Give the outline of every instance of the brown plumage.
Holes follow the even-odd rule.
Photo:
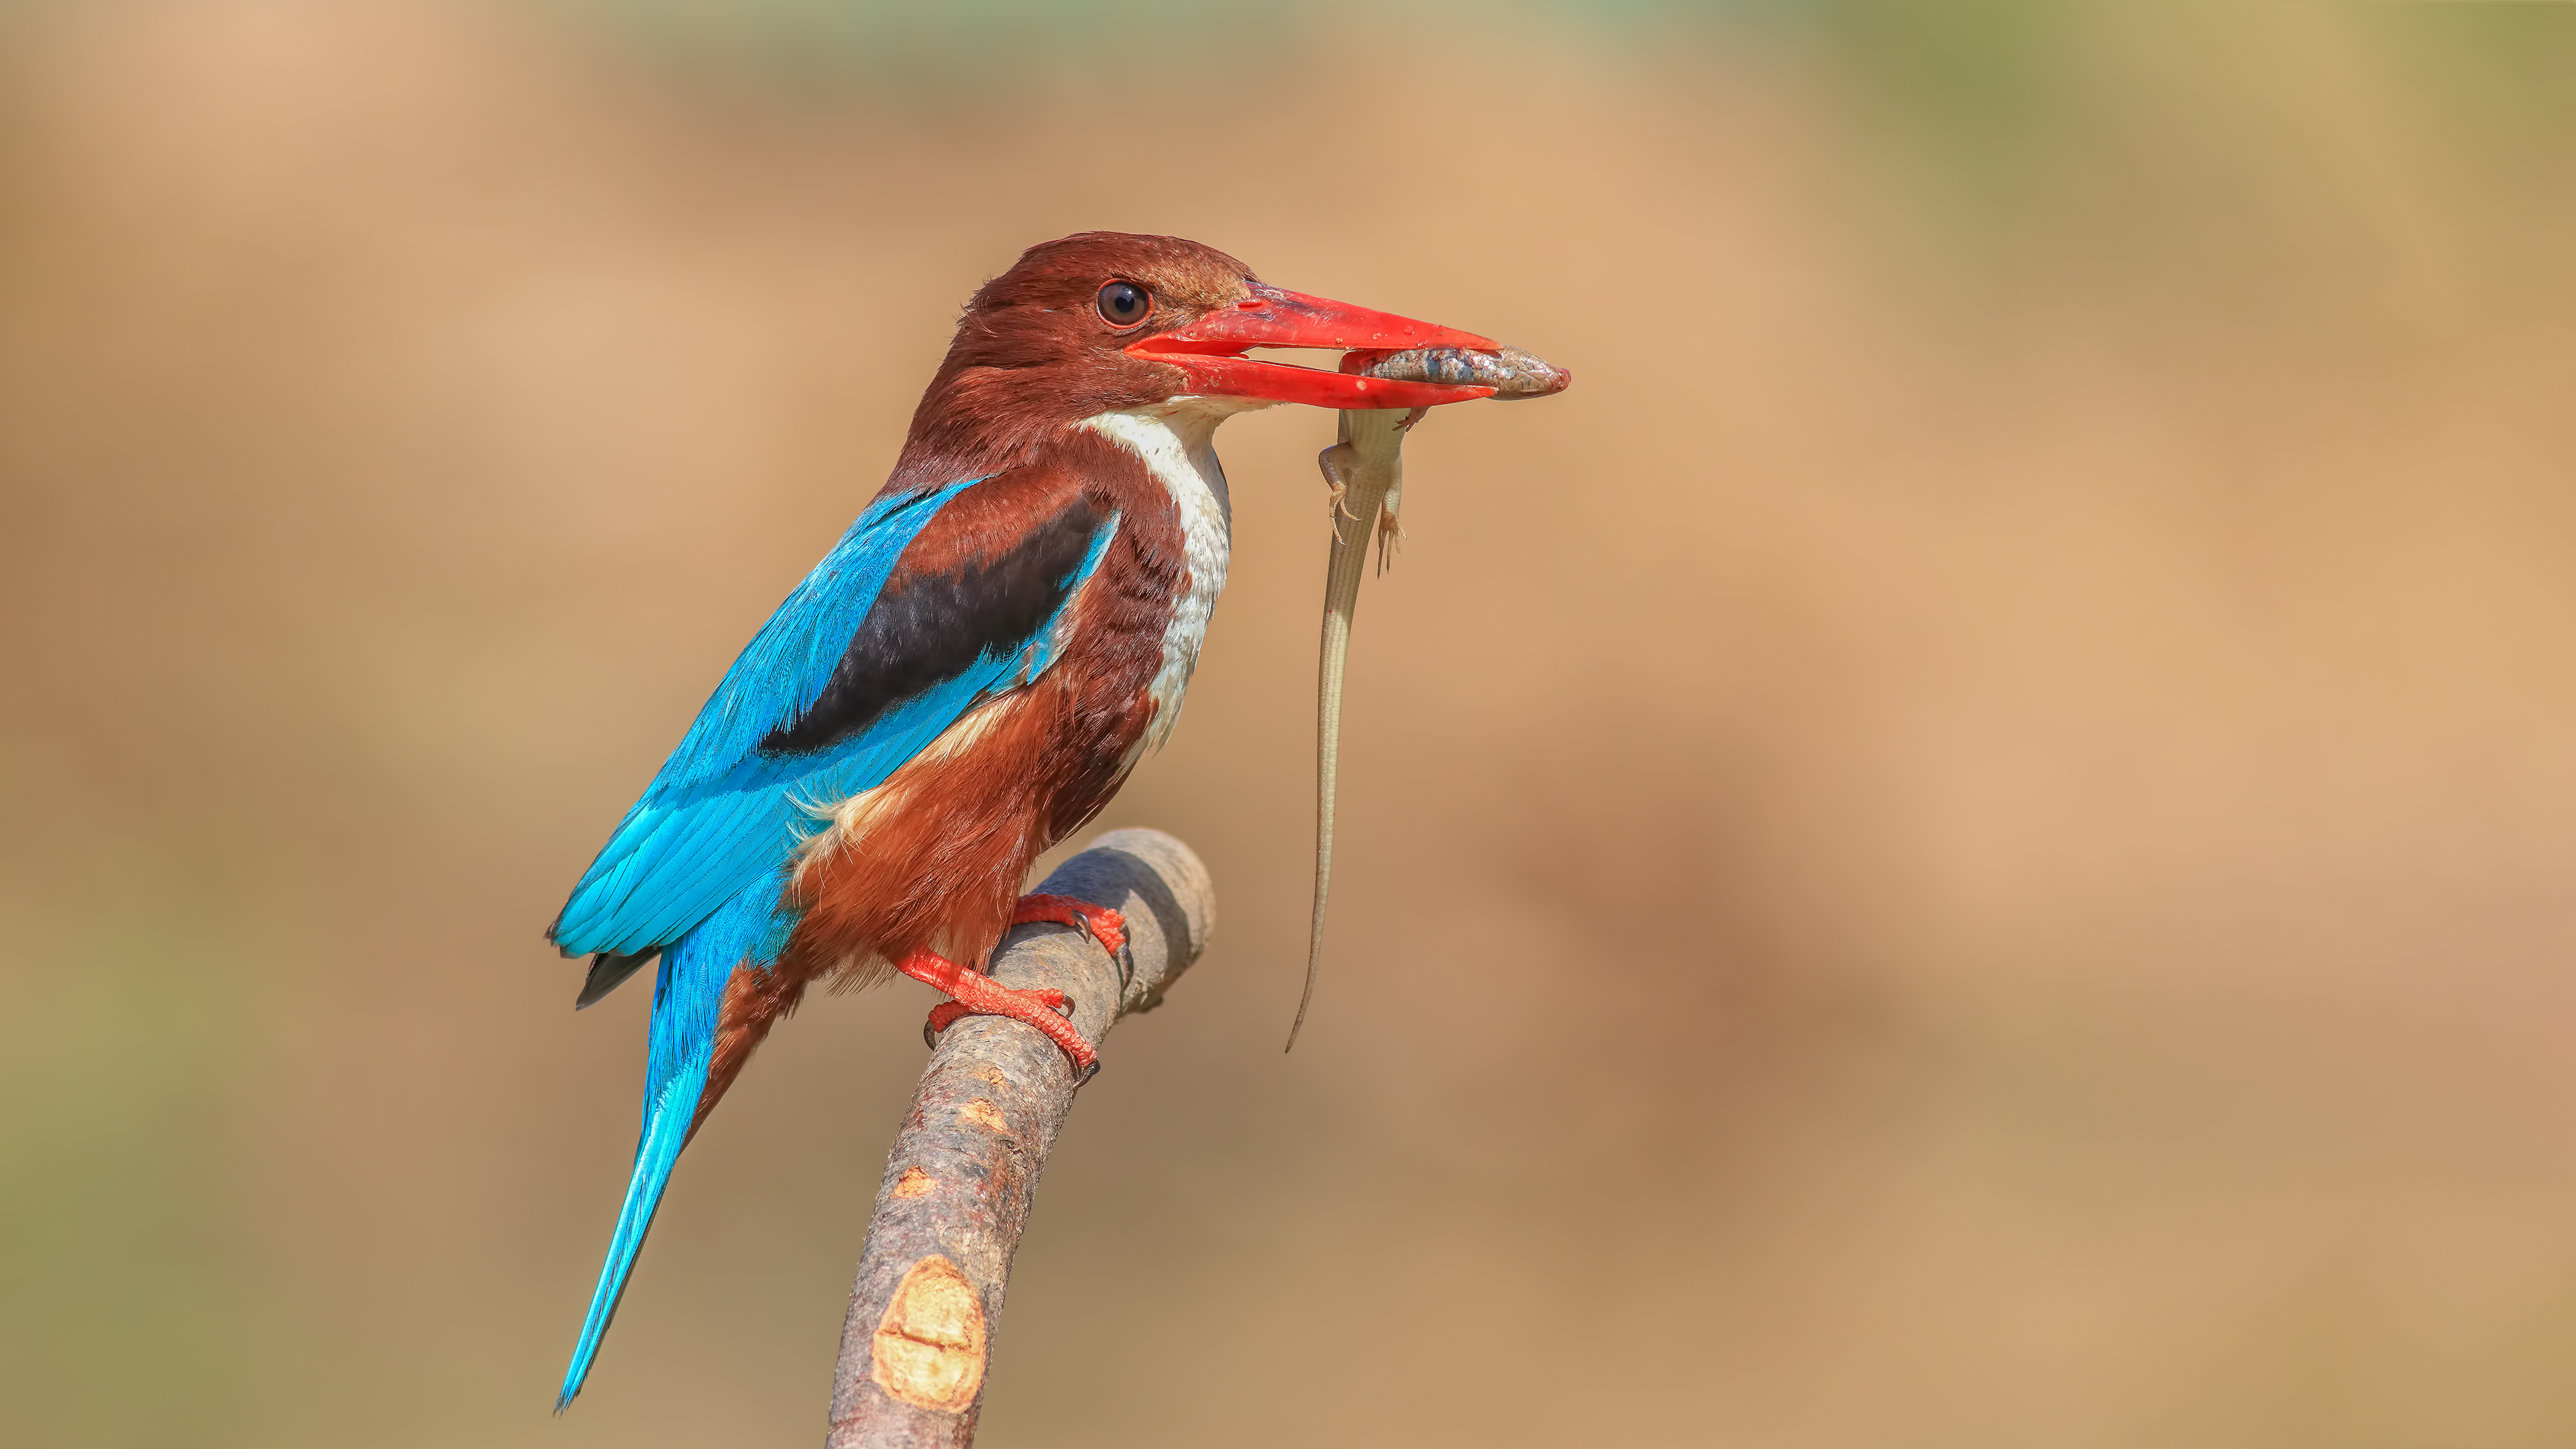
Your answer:
[[[1078,921],[1109,942],[1121,923],[1093,903],[1018,896],[1034,857],[1090,819],[1175,719],[1229,559],[1228,495],[1211,436],[1223,416],[1288,400],[1337,407],[1425,406],[1486,391],[1342,375],[1245,357],[1248,347],[1478,347],[1482,338],[1260,284],[1235,258],[1178,238],[1089,233],[1034,247],[972,298],[876,505],[763,629],[575,890],[549,935],[565,952],[595,957],[585,1003],[662,954],[637,1165],[558,1405],[577,1395],[685,1138],[714,1108],[769,1030],[817,982],[859,986],[899,969],[955,998],[933,1021],[967,1010],[1009,1016],[1041,1031],[1082,1071],[1093,1049],[1039,994],[1004,990],[978,973],[1013,918]]]

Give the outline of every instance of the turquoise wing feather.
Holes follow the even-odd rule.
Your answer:
[[[949,501],[981,479],[874,503],[782,605],[733,665],[678,746],[578,883],[549,935],[565,953],[643,956],[670,943],[795,849],[817,824],[805,805],[834,801],[881,783],[982,699],[1048,666],[1059,646],[1061,608],[1029,637],[996,642],[959,671],[891,704],[860,731],[809,753],[765,750],[761,744],[816,705],[905,548]],[[1088,532],[1077,567],[1058,586],[1064,599],[1096,570],[1118,522],[1113,513]]]
[[[773,968],[798,922],[798,910],[783,895],[798,845],[818,821],[808,808],[878,785],[980,701],[1044,672],[1061,655],[1070,600],[1099,567],[1120,520],[1078,507],[1051,519],[1052,547],[1017,551],[1039,587],[1012,607],[976,609],[977,591],[996,588],[989,570],[970,570],[949,581],[974,627],[916,675],[940,675],[863,711],[864,724],[809,742],[794,729],[823,700],[862,626],[871,618],[901,553],[970,482],[873,504],[780,608],[735,662],[682,741],[586,872],[550,934],[567,954],[608,953],[630,970],[655,951],[663,953],[653,1003],[641,1132],[625,1200],[557,1404],[558,1413],[579,1394],[702,1102],[728,984],[737,970]]]

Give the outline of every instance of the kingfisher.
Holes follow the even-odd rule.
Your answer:
[[[1231,508],[1212,434],[1225,417],[1286,402],[1341,409],[1418,408],[1490,396],[1492,388],[1392,381],[1244,356],[1249,348],[1315,348],[1366,354],[1415,347],[1495,348],[1476,335],[1271,286],[1224,252],[1181,238],[1093,231],[1037,245],[975,293],[913,416],[890,479],[752,639],[581,878],[547,934],[565,956],[590,958],[576,1006],[588,1006],[656,959],[639,1145],[612,1240],[555,1407],[561,1413],[580,1392],[679,1155],[776,1022],[817,982],[852,988],[907,975],[952,997],[931,1014],[932,1032],[969,1013],[1017,1019],[1055,1042],[1078,1079],[1097,1064],[1058,993],[1004,989],[983,973],[1003,934],[1018,921],[1059,921],[1120,949],[1125,922],[1098,904],[1019,892],[1036,857],[1091,819],[1174,726],[1228,567]]]

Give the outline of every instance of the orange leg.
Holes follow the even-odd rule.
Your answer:
[[[963,1016],[979,1014],[1003,1015],[1035,1027],[1065,1050],[1079,1073],[1096,1067],[1096,1053],[1061,1017],[1070,1007],[1062,993],[1051,990],[1017,991],[997,986],[978,973],[965,971],[926,951],[897,967],[956,998],[932,1009],[924,1036],[932,1040]],[[1121,912],[1064,896],[1030,895],[1019,901],[1011,923],[1052,922],[1082,929],[1114,956],[1125,947],[1127,933]],[[1036,1001],[1049,1010],[1038,1015],[1026,1015],[1019,1002]],[[969,977],[974,984],[961,988],[948,984],[953,977]],[[982,1003],[997,998],[1007,1003],[999,1007]]]
[[[1070,1006],[1063,993],[1052,990],[1018,990],[1004,987],[981,973],[961,967],[925,949],[896,963],[896,969],[955,998],[932,1011],[929,1032],[941,1031],[964,1015],[996,1015],[1019,1021],[1039,1031],[1066,1053],[1078,1076],[1089,1073],[1097,1064],[1096,1052],[1064,1017]]]

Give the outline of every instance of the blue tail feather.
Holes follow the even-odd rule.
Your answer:
[[[579,1394],[687,1138],[706,1085],[726,987],[736,968],[770,969],[792,931],[796,914],[780,906],[784,867],[767,872],[665,952],[659,966],[652,1012],[642,1126],[634,1166],[609,1249],[556,1404],[558,1414]]]

